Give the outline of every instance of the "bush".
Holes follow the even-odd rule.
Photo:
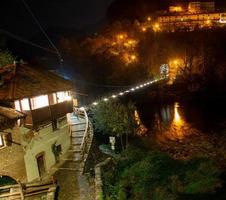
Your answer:
[[[116,160],[115,166],[109,171],[105,171],[103,176],[104,178],[104,188],[105,194],[108,198],[106,199],[116,200],[120,199],[143,200],[173,200],[185,195],[199,195],[214,192],[217,187],[220,186],[220,180],[219,178],[220,172],[213,162],[213,161],[201,158],[188,161],[182,161],[174,160],[166,154],[161,152],[155,151],[148,152],[132,147],[130,147],[122,153]]]
[[[0,67],[2,67],[9,64],[13,64],[16,59],[11,53],[12,52],[6,51],[0,51]]]

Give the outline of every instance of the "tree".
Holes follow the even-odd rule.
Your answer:
[[[98,104],[98,106],[94,107],[93,110],[93,116],[94,126],[96,130],[104,134],[115,136],[120,139],[122,149],[124,149],[123,138],[123,136],[126,136],[126,148],[128,144],[128,136],[134,134],[135,132],[136,127],[136,123],[134,113],[136,108],[135,107],[133,103],[129,103],[126,105],[122,105],[124,104],[117,102],[119,101],[110,101],[108,102],[103,102]]]
[[[7,51],[0,51],[0,67],[2,67],[9,64],[13,64],[13,63],[16,59],[12,54],[11,52]]]

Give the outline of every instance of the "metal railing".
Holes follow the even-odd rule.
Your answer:
[[[74,108],[74,112],[79,116],[85,119],[85,128],[84,133],[80,147],[82,157],[84,154],[84,152],[86,148],[86,141],[89,135],[89,126],[90,128],[89,124],[90,124],[88,116],[86,110],[83,108]]]

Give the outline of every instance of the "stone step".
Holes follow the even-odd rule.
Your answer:
[[[81,169],[67,168],[63,168],[61,167],[56,169],[61,170],[66,170],[70,171],[81,172]]]
[[[82,156],[80,154],[80,153],[73,153],[69,155],[68,158],[73,158]]]
[[[71,121],[85,121],[85,118],[82,116],[76,117],[78,116],[71,116],[70,120],[71,118]]]
[[[81,132],[77,133],[74,132],[70,135],[73,137],[79,136],[83,137],[84,135],[85,134]]]
[[[75,151],[80,151],[80,145],[75,145],[71,146],[69,150],[72,151],[70,150]]]
[[[66,158],[61,160],[65,161],[70,162],[72,163],[76,163],[79,164],[81,161],[81,159],[77,158]]]
[[[76,128],[75,130],[71,130],[72,133],[85,132],[85,129],[79,129],[77,130]]]
[[[76,139],[83,138],[83,135],[72,135],[71,137],[72,139]]]
[[[82,143],[83,138],[81,137],[77,138],[71,138],[71,144],[74,145],[78,145]]]
[[[65,158],[65,163],[59,167],[66,168],[71,168],[78,169],[80,164],[76,162],[72,162],[71,160],[73,159],[67,158],[66,160]]]
[[[78,122],[76,123],[77,122],[70,124],[71,126],[84,125],[87,123],[85,122]]]
[[[70,150],[79,150],[81,145],[82,144],[77,143],[79,144],[71,144]]]
[[[75,150],[71,149],[68,150],[69,153],[81,153],[80,147],[79,150]]]
[[[79,141],[72,141],[71,144],[73,146],[81,146],[81,142]]]

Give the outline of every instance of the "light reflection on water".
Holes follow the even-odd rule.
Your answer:
[[[159,148],[163,151],[168,153],[175,159],[188,159],[197,156],[204,155],[210,157],[219,158],[222,166],[225,166],[226,144],[226,119],[225,117],[226,109],[225,105],[218,102],[217,104],[205,104],[205,102],[194,104],[190,104],[183,102],[184,103],[154,104],[147,104],[139,109],[138,109],[141,119],[141,120],[148,129],[147,134],[142,139],[144,146],[153,148],[157,142]]]
[[[158,142],[165,142],[168,140],[174,140],[172,141],[178,140],[182,140],[186,138],[187,136],[198,133],[197,132],[197,130],[191,127],[191,125],[187,123],[183,116],[180,112],[180,107],[179,103],[176,103],[172,106],[168,105],[162,108],[160,112],[160,114],[156,114],[155,117],[156,124],[155,129],[155,136]]]

